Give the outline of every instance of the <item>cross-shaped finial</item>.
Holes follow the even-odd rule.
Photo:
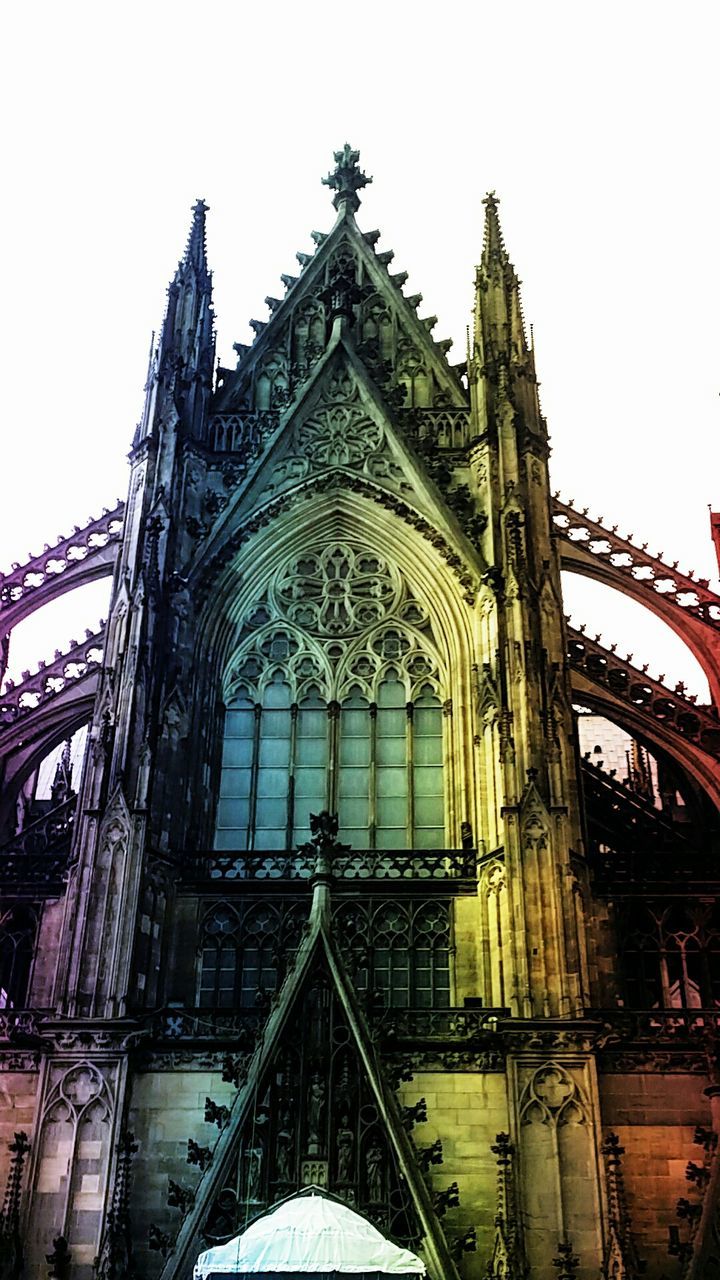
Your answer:
[[[323,184],[328,186],[336,192],[332,202],[338,211],[345,204],[349,205],[351,211],[355,212],[359,207],[360,201],[357,195],[357,191],[372,182],[372,178],[364,174],[359,167],[359,151],[351,148],[346,142],[343,149],[334,152],[335,169],[322,180]]]

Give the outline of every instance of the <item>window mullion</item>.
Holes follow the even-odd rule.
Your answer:
[[[368,849],[375,849],[377,845],[377,805],[376,801],[377,791],[377,716],[378,712],[377,703],[373,702],[369,707],[369,722],[370,758],[368,772]]]
[[[326,807],[332,813],[336,813],[338,809],[338,781],[340,704],[334,700],[328,703],[328,760],[327,783],[327,800]]]
[[[407,830],[406,839],[408,848],[414,848],[415,834],[415,806],[414,783],[414,745],[413,722],[413,703],[409,701],[406,705],[406,758],[407,780]]]
[[[293,834],[295,823],[295,778],[297,743],[298,711],[298,703],[292,703],[290,711],[290,737],[288,779],[288,794],[286,836],[286,850],[291,850],[293,846]]]
[[[259,703],[254,706],[254,729],[250,787],[247,845],[248,850],[255,848],[255,836],[258,782],[260,741],[262,709]]]

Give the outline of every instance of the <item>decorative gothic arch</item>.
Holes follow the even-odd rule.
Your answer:
[[[434,697],[449,715],[454,708],[465,721],[471,716],[472,616],[453,573],[437,550],[416,530],[355,492],[331,490],[317,494],[314,504],[296,503],[258,530],[217,579],[202,621],[194,668],[204,676],[207,699],[258,694],[284,663],[297,698],[307,689],[320,690],[330,701],[354,695],[371,700],[373,684],[382,669],[393,669],[403,684],[403,704],[416,696]],[[472,725],[455,723],[448,721],[446,830],[452,843],[459,843],[456,796],[470,794]],[[211,758],[213,773],[219,774],[218,744],[211,742],[206,717],[196,733],[206,733],[205,758]],[[474,821],[474,814],[462,812],[462,820]],[[241,671],[235,659],[251,664]]]

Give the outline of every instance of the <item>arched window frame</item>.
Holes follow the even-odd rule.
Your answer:
[[[23,1008],[27,1003],[30,987],[38,926],[38,915],[35,906],[19,903],[13,905],[0,915],[0,1008]]]
[[[351,903],[342,903],[335,912],[335,932],[357,989],[370,995],[373,1000],[395,1008],[440,1008],[449,1006],[451,998],[451,981],[450,964],[453,951],[450,902],[437,899],[428,901]]]
[[[447,739],[452,730],[446,712],[451,703],[443,698],[439,659],[430,637],[422,632],[428,619],[418,602],[396,597],[397,615],[376,624],[359,636],[310,637],[295,623],[269,621],[266,610],[257,612],[262,624],[245,639],[230,665],[224,688],[226,720],[225,749],[216,827],[216,849],[290,849],[309,838],[309,814],[324,808],[339,812],[342,839],[357,848],[443,848],[446,842],[447,815],[445,766],[449,755]],[[261,770],[269,708],[267,701],[273,682],[286,684],[288,758],[279,763],[274,790],[288,793],[284,824],[277,815],[271,828],[262,819],[263,794]],[[229,791],[228,716],[241,709],[245,714],[244,793]],[[367,739],[366,749],[357,741],[358,759],[353,766],[347,741],[350,724],[358,726],[365,706],[368,719],[358,732]],[[327,717],[324,734],[316,715],[312,743],[303,741],[303,699],[309,719],[325,705]],[[314,758],[312,764],[301,759],[304,746]],[[319,768],[326,768],[325,786],[320,786]],[[362,568],[362,555],[353,552],[354,562]],[[227,811],[239,814],[227,823]],[[254,716],[251,744],[250,711]],[[247,816],[240,801],[247,798]],[[392,693],[393,705],[383,705]],[[276,596],[287,589],[275,587]]]
[[[225,901],[214,904],[208,909],[201,923],[198,950],[197,1004],[201,1007],[236,1008],[266,1007],[271,994],[279,987],[292,957],[297,950],[307,917],[307,903],[293,900],[270,903],[265,899],[252,899],[238,907]]]

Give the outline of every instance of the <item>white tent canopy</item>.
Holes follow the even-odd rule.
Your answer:
[[[425,1276],[425,1266],[416,1255],[390,1242],[366,1219],[343,1203],[329,1197],[318,1188],[310,1188],[289,1198],[255,1221],[240,1235],[226,1244],[209,1249],[200,1255],[194,1269],[194,1280],[204,1280],[212,1274],[241,1275],[275,1275],[279,1273],[344,1273],[358,1275],[372,1273],[391,1276]]]

